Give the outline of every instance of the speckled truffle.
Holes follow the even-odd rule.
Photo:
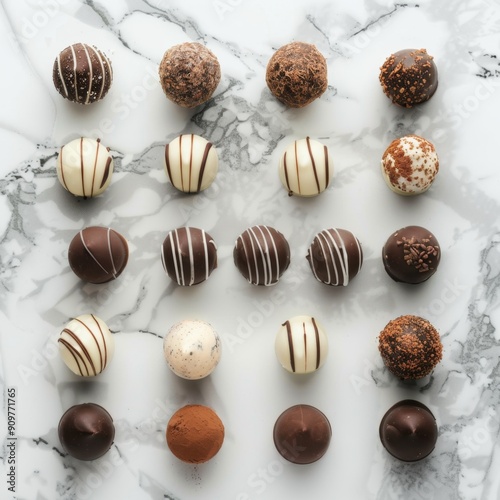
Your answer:
[[[164,55],[159,68],[160,82],[166,96],[171,100],[182,107],[193,108],[207,101],[212,95],[220,82],[221,74],[220,66],[216,56],[211,51],[201,44],[188,42],[171,47]]]
[[[327,66],[325,58],[314,45],[301,42],[293,42],[279,48],[271,58],[267,66],[266,81],[271,93],[281,102],[292,108],[300,108],[306,106],[324,93],[327,87]]]

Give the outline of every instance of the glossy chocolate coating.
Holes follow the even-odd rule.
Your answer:
[[[384,246],[382,252],[382,256],[384,267],[389,276],[395,281],[410,284],[419,284],[429,279],[437,270],[440,260],[441,254],[439,245],[435,236],[428,230],[419,226],[408,226],[397,231],[389,237]]]
[[[122,272],[126,266],[129,254],[127,242],[124,237],[117,232],[109,228],[95,226],[91,226],[80,231],[71,241],[68,252],[68,258],[69,264],[74,273],[81,279],[88,282],[96,284],[105,283],[117,278]]]
[[[408,462],[412,462],[420,460],[426,457],[434,450],[438,435],[438,430],[435,418],[431,411],[423,404],[417,401],[411,400],[404,400],[397,403],[388,410],[381,421],[379,429],[379,435],[382,443],[385,448],[391,455],[400,460]]]
[[[66,411],[60,420],[58,428],[59,439],[65,451],[74,458],[87,461],[94,460],[105,454],[110,448],[114,440],[115,430],[112,418],[108,412],[101,406],[93,403],[86,403],[73,406]]]
[[[332,432],[330,423],[327,418],[321,411],[314,407],[309,405],[300,404],[291,407],[284,411],[278,418],[275,424],[273,434],[275,446],[283,458],[295,464],[310,464],[320,459],[326,452],[329,446]]]

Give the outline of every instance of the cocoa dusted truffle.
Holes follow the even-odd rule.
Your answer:
[[[419,284],[429,279],[436,271],[440,262],[441,253],[439,244],[435,236],[428,230],[419,226],[408,226],[397,231],[390,236],[383,247],[382,256],[384,267],[389,276],[395,281],[410,284]]]
[[[395,53],[388,57],[380,69],[379,79],[385,94],[396,104],[408,108],[428,100],[432,97],[436,90],[438,85],[438,72],[432,56],[429,55],[425,49],[406,49]]]
[[[327,87],[327,66],[325,58],[314,45],[302,42],[293,42],[279,48],[269,60],[266,72],[266,81],[271,93],[280,101],[291,108],[300,108],[306,106],[324,93]]]
[[[217,58],[211,51],[201,44],[187,42],[171,47],[164,55],[159,68],[160,82],[164,92],[169,99],[182,107],[193,108],[209,100],[220,82],[221,74],[220,66]]]
[[[380,424],[379,433],[380,439],[385,449],[393,456],[401,461],[410,462],[414,462],[425,458],[434,450],[438,435],[438,430],[435,418],[431,411],[423,404],[417,401],[411,400],[404,400],[397,403],[389,409],[383,417]]]
[[[405,380],[416,380],[429,375],[442,358],[442,344],[439,334],[430,322],[418,316],[410,315],[403,315],[389,322],[381,332],[379,336],[379,351],[385,364],[390,372],[399,378]]]
[[[82,43],[77,43],[65,48],[56,59],[53,66],[53,82],[58,92],[65,98],[73,102],[86,105],[100,100],[105,97],[111,86],[113,73],[110,60],[98,48]]]

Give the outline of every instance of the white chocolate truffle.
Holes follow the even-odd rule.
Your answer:
[[[86,314],[77,317],[70,321],[62,331],[58,340],[60,353],[63,360],[70,370],[76,374],[86,377],[95,376],[102,372],[106,367],[112,358],[114,351],[114,339],[109,329],[103,320],[92,314]]]
[[[164,355],[170,369],[178,376],[189,380],[201,379],[211,374],[219,362],[221,354],[221,342],[219,336],[212,326],[206,322],[199,320],[184,320],[172,326],[164,339]]]
[[[328,338],[323,328],[315,318],[301,314],[290,319],[283,324],[276,335],[275,344],[275,351],[280,364],[288,371],[292,373],[305,374],[313,372],[320,368],[325,362],[328,352]]]
[[[166,145],[165,152],[165,170],[170,181],[175,188],[185,193],[196,193],[205,190],[211,185],[215,178],[218,170],[218,156],[216,151],[212,144],[202,137],[194,134],[181,135]]]
[[[97,196],[105,191],[110,184],[114,166],[113,158],[109,152],[109,148],[102,145],[99,139],[84,138],[80,138],[72,141],[61,148],[57,163],[57,175],[60,182],[66,190],[75,195],[84,197],[84,198]]]
[[[381,162],[381,167],[383,176],[387,184],[395,193],[408,196],[413,195],[417,195],[427,191],[433,182],[439,170],[439,160],[433,144],[421,137],[414,135],[408,135],[395,140],[391,143],[384,153]]]
[[[288,146],[280,160],[279,169],[279,176],[282,183],[290,195],[296,195],[304,197],[310,197],[315,196],[323,192],[329,185],[333,172],[333,165],[330,159],[328,148],[320,142],[308,138],[295,141]]]

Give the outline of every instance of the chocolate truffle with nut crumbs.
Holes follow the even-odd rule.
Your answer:
[[[200,43],[183,43],[172,47],[164,55],[159,68],[160,82],[164,92],[169,99],[182,107],[193,108],[209,100],[220,82],[221,74],[220,66],[217,57],[208,49]]]
[[[327,87],[327,66],[325,58],[314,45],[301,42],[293,42],[278,49],[268,62],[266,74],[266,82],[273,95],[281,102],[292,108],[300,108],[306,106],[324,93]]]

